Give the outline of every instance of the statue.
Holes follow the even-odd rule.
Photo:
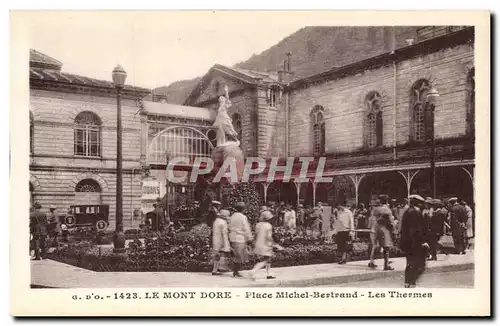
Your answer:
[[[216,135],[217,147],[222,146],[234,145],[239,146],[240,142],[238,139],[238,134],[235,130],[232,123],[232,119],[228,116],[227,110],[231,105],[229,98],[228,86],[226,84],[224,88],[225,92],[225,96],[219,96],[219,107],[217,115],[213,126],[217,128],[216,131]]]
[[[238,134],[235,130],[232,124],[232,120],[229,116],[227,110],[231,105],[229,98],[229,94],[227,84],[224,88],[225,92],[225,96],[219,96],[219,103],[220,105],[218,111],[217,116],[213,125],[216,129],[217,136],[216,137],[217,144],[211,155],[214,165],[213,171],[215,176],[226,160],[227,159],[234,159],[236,163],[237,175],[237,180],[231,180],[231,182],[236,182],[241,179],[244,168],[244,157],[242,149],[240,147],[240,141],[238,138]]]

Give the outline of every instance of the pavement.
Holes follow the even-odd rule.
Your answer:
[[[265,271],[263,270],[258,274],[256,280],[252,280],[249,276],[248,271],[243,271],[244,278],[233,278],[231,273],[226,273],[221,276],[213,276],[209,273],[169,272],[96,272],[50,260],[31,260],[31,284],[33,288],[100,288],[195,287],[300,287],[321,286],[361,282],[370,281],[392,277],[398,278],[403,275],[406,263],[405,258],[391,258],[394,271],[384,271],[379,267],[375,270],[368,268],[368,261],[349,262],[345,265],[331,264],[323,264],[275,268],[271,269],[276,279],[272,280],[265,279]],[[427,266],[427,273],[441,273],[474,270],[474,251],[470,251],[465,255],[438,255],[438,261],[428,261]],[[383,262],[380,258],[375,264],[382,266]]]

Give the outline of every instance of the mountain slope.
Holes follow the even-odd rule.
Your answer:
[[[285,38],[277,44],[257,55],[254,55],[246,61],[236,64],[234,67],[260,71],[277,71],[285,58],[287,52],[292,52],[291,65],[294,75],[294,79],[302,78],[323,72],[327,70],[372,57],[390,51],[392,38],[389,27],[306,27]],[[190,80],[177,81],[165,87],[156,88],[155,93],[167,95],[167,102],[182,104],[191,91],[196,85],[200,78]],[[395,47],[399,48],[406,45],[406,39],[411,38],[416,39],[416,27],[412,26],[395,27]]]

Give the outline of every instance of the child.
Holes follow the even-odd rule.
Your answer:
[[[260,260],[254,267],[251,272],[251,276],[255,281],[255,273],[262,268],[266,267],[266,279],[275,279],[275,277],[270,274],[271,258],[273,254],[273,248],[282,249],[279,245],[274,244],[272,234],[272,225],[268,222],[274,217],[270,211],[263,211],[260,216],[260,222],[256,226],[255,230],[256,234],[256,239],[255,244],[254,253],[259,256]]]

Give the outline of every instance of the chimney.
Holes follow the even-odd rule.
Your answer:
[[[293,74],[291,70],[291,54],[292,53],[288,52],[286,54],[287,58],[283,61],[278,71],[278,81],[281,82],[287,83],[291,81],[291,78]]]
[[[394,52],[396,49],[396,44],[397,46],[396,40],[396,36],[395,27],[393,26],[385,26],[387,27],[383,27],[383,40],[386,53],[387,52]]]

